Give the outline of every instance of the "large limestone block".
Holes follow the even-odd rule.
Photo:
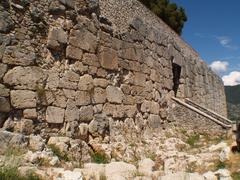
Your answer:
[[[71,122],[72,121],[78,121],[79,119],[79,109],[78,109],[74,100],[69,99],[67,102],[67,107],[65,113],[65,121]]]
[[[95,54],[85,53],[83,57],[83,63],[88,65],[96,67],[100,67],[100,64],[98,58]]]
[[[36,109],[25,109],[23,112],[23,114],[24,118],[31,119],[36,119],[37,117],[37,113]]]
[[[159,115],[150,114],[149,119],[148,117],[149,126],[154,129],[157,128],[159,128],[161,125],[161,119]]]
[[[98,87],[97,86],[94,90],[93,101],[93,103],[99,104],[102,103],[102,104],[106,102],[106,90]]]
[[[96,51],[97,45],[97,37],[93,34],[84,28],[80,28],[82,29],[75,30],[71,30],[70,35],[69,42],[71,46],[77,47],[83,50],[88,51],[92,53],[94,53]]]
[[[90,122],[93,118],[93,106],[91,105],[89,106],[82,106],[79,111],[79,118],[81,122]]]
[[[49,123],[59,124],[63,123],[64,119],[64,112],[65,110],[61,108],[52,106],[50,106],[47,108],[46,115],[46,121]]]
[[[102,115],[97,115],[93,118],[95,119],[89,124],[89,132],[95,137],[101,136],[105,135],[105,134],[107,131],[109,127],[109,120],[106,116]]]
[[[82,50],[73,46],[69,45],[66,49],[66,57],[70,59],[81,60],[83,55],[83,54]]]
[[[124,95],[121,89],[117,87],[112,86],[108,86],[106,89],[107,99],[109,102],[116,103],[120,103],[118,104],[122,103],[122,102]]]
[[[9,112],[11,108],[10,109],[10,104],[8,99],[4,97],[0,97],[0,112]]]
[[[38,89],[39,87],[39,83],[43,82],[47,77],[47,76],[43,71],[41,68],[33,66],[28,67],[24,67],[18,66],[10,70],[6,73],[3,79],[5,83],[11,86],[15,86],[15,89],[31,89],[29,90]]]
[[[35,52],[21,48],[17,46],[7,46],[4,53],[2,60],[3,63],[13,65],[18,65],[27,66],[35,64],[36,56]]]
[[[89,91],[93,90],[93,79],[91,75],[87,74],[86,74],[82,76],[81,76],[79,80],[78,89],[81,90]]]
[[[146,75],[142,73],[136,72],[138,73],[134,73],[134,83],[135,85],[144,86],[146,85]]]
[[[61,48],[61,46],[67,43],[67,33],[60,27],[54,27],[49,30],[49,31],[47,43],[48,48],[56,50],[57,49]]]
[[[76,94],[75,99],[76,105],[80,106],[85,105],[89,105],[91,102],[91,97],[89,92],[85,91],[77,91]]]
[[[118,58],[116,50],[106,47],[102,47],[100,50],[99,56],[99,60],[102,67],[106,69],[115,70],[119,69],[118,68]]]
[[[108,164],[107,164],[105,168],[105,172],[107,179],[111,180],[115,180],[117,176],[119,177],[123,177],[127,179],[133,179],[133,178],[137,171],[136,167],[134,165],[123,162],[112,162]]]
[[[19,109],[30,108],[35,108],[36,106],[36,93],[32,91],[26,90],[12,90],[10,93],[11,102],[12,106]]]

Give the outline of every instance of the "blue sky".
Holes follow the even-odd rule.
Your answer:
[[[240,0],[198,0],[200,1],[192,0],[169,0],[185,8],[186,13],[188,17],[188,21],[186,22],[184,27],[182,36],[184,40],[190,44],[200,55],[202,59],[206,61],[209,66],[223,78],[225,85],[233,85],[240,84],[240,19],[239,21],[240,13]]]

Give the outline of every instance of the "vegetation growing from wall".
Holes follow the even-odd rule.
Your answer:
[[[138,0],[141,2],[152,11],[159,17],[167,24],[177,33],[180,35],[181,35],[184,24],[187,20],[187,17],[185,11],[183,7],[179,7],[174,3],[172,3],[168,0]]]

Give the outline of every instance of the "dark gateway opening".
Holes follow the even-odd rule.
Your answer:
[[[173,89],[175,96],[176,97],[180,82],[181,68],[181,66],[173,62],[172,64],[173,78]]]

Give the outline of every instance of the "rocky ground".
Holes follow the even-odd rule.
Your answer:
[[[1,170],[0,175],[8,172],[11,176],[11,170],[20,177],[20,175],[27,177],[31,171],[31,177],[36,179],[71,180],[102,180],[106,179],[113,180],[133,180],[155,180],[171,180],[175,179],[183,180],[187,179],[196,180],[215,180],[219,179],[223,180],[238,179],[239,177],[238,170],[240,155],[236,153],[231,153],[231,143],[234,142],[230,138],[215,136],[210,137],[206,134],[196,134],[182,130],[169,129],[160,133],[151,133],[146,131],[141,138],[134,138],[133,136],[134,141],[126,141],[127,137],[111,143],[107,143],[108,136],[104,140],[96,139],[90,139],[88,143],[84,141],[68,138],[70,137],[51,137],[47,139],[35,135],[25,136],[5,131],[0,131],[0,138],[3,142],[1,150],[0,163]],[[117,139],[122,136],[116,136]]]

